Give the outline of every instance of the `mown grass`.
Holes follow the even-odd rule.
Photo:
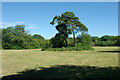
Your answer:
[[[104,68],[116,66],[117,68],[118,64],[118,47],[94,47],[94,50],[84,51],[42,51],[38,49],[36,50],[34,49],[33,51],[32,49],[28,50],[3,50],[2,53],[2,76],[13,75],[13,74],[17,74],[17,72],[21,72],[26,70],[27,69],[31,70],[33,69],[37,69],[40,67],[49,68],[52,66],[60,65],[59,66],[63,65],[67,65],[69,69],[70,64],[71,65],[78,66],[92,66],[100,68],[104,67]],[[69,75],[72,76],[72,74]],[[82,68],[83,70],[83,67]],[[43,68],[40,68],[41,69]]]

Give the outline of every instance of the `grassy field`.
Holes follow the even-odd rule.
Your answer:
[[[22,74],[28,75],[33,75],[37,77],[40,76],[40,73],[43,77],[46,77],[46,75],[43,75],[42,74],[47,74],[43,72],[43,71],[48,73],[47,77],[50,77],[49,73],[51,74],[51,69],[56,75],[50,75],[52,76],[61,77],[66,76],[67,77],[65,70],[70,73],[69,71],[73,69],[73,71],[72,73],[67,76],[74,76],[79,75],[79,76],[76,77],[80,77],[80,75],[79,73],[78,72],[74,73],[75,71],[74,70],[79,71],[80,73],[79,69],[84,71],[81,72],[85,72],[88,73],[93,70],[93,74],[95,70],[99,72],[98,73],[103,70],[103,72],[105,72],[105,70],[111,71],[111,73],[115,73],[113,72],[112,72],[112,68],[109,69],[109,67],[118,66],[118,47],[94,47],[94,50],[90,51],[56,51],[42,51],[38,49],[31,50],[33,49],[25,50],[3,50],[2,53],[2,76],[4,76],[16,74],[20,74],[20,73],[16,73],[18,72],[26,71],[26,73],[24,72]],[[34,74],[29,73],[30,74],[26,74],[31,70],[33,70],[33,72]],[[35,71],[37,70],[41,70],[42,72],[39,72],[39,74],[36,72]],[[63,71],[61,76],[59,75],[61,74],[60,71],[56,71],[58,70],[62,70]],[[90,67],[90,66],[94,66],[95,67]],[[105,74],[109,74],[107,73],[105,73]],[[84,75],[83,75],[84,77],[86,76]],[[58,74],[59,72],[60,74]],[[109,76],[111,76],[110,74]],[[92,77],[94,77],[93,75]],[[90,74],[89,75],[90,77]]]

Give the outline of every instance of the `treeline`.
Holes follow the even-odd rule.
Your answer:
[[[61,51],[68,50],[66,51],[77,50],[75,51],[84,50],[91,50],[93,49],[92,46],[120,46],[120,36],[112,36],[106,35],[99,38],[98,36],[91,37],[88,33],[88,29],[84,24],[80,22],[79,18],[75,16],[76,15],[72,12],[65,11],[67,12],[60,14],[62,15],[55,16],[51,22],[49,23],[52,25],[56,25],[55,27],[58,32],[55,36],[48,40],[44,39],[45,38],[40,35],[36,34],[32,35],[28,34],[28,31],[25,30],[25,25],[17,25],[13,27],[9,27],[2,29],[1,30],[2,33],[0,37],[1,37],[2,41],[2,45],[1,45],[3,49],[33,49],[42,48],[42,50],[48,50]],[[71,38],[67,37],[72,34],[74,36]],[[81,33],[81,34],[77,36],[75,35],[79,33]],[[0,42],[1,44],[1,39]]]
[[[24,27],[26,26],[24,25],[17,25],[14,27],[9,27],[2,29],[2,37],[1,35],[2,41],[2,48],[5,49],[33,49],[46,47],[47,43],[48,45],[48,40],[45,40],[41,35],[35,34],[32,36],[29,34],[27,32]]]
[[[74,38],[67,38],[67,48],[66,46],[66,42],[64,41],[65,42],[61,41],[64,40],[62,37],[58,37],[53,40],[53,38],[52,38],[48,40],[44,39],[45,38],[40,35],[36,34],[33,35],[33,36],[27,33],[27,31],[25,29],[25,25],[17,25],[14,27],[8,27],[1,30],[2,34],[0,37],[1,37],[2,41],[2,48],[5,49],[35,49],[39,48],[48,49],[52,48],[56,49],[57,48],[61,48],[65,50],[67,49],[69,50],[70,48],[74,50],[78,50],[76,49],[82,50],[92,48],[89,46],[93,45],[91,46],[120,46],[120,36],[113,36],[105,35],[99,38],[98,36],[92,37],[90,35],[86,34],[82,34],[78,36],[77,35],[76,42],[78,44],[74,45]],[[77,47],[74,47],[75,46]],[[62,48],[63,47],[65,48]],[[83,48],[85,49],[82,49]]]
[[[99,38],[98,36],[96,36],[92,37],[93,44],[91,45],[96,46],[120,46],[120,36],[113,36],[105,35]]]
[[[77,43],[81,43],[85,42],[86,44],[91,44],[93,46],[102,46],[100,47],[104,46],[102,47],[109,46],[120,46],[120,36],[115,36],[105,35],[101,37],[96,36],[92,36],[83,34],[82,35],[78,35],[76,39]],[[74,41],[73,43],[73,38],[68,38],[69,45],[73,45]],[[90,42],[91,43],[87,43],[86,41]],[[82,38],[82,37],[86,37],[87,38]],[[91,40],[92,40],[92,41],[91,42]]]

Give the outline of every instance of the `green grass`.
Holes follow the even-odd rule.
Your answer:
[[[30,70],[38,69],[42,70],[41,66],[42,67],[46,69],[44,70],[57,66],[61,66],[64,65],[68,66],[68,70],[72,69],[69,67],[72,66],[76,66],[76,69],[78,69],[78,67],[84,70],[86,67],[84,66],[94,66],[96,71],[102,68],[103,67],[105,68],[116,66],[117,68],[118,64],[118,47],[94,47],[94,50],[86,51],[42,51],[38,49],[34,50],[36,49],[20,50],[3,50],[2,53],[2,76],[6,76],[8,75],[19,74],[16,72],[21,72],[29,69]],[[75,76],[75,75],[71,73],[70,76]],[[91,70],[87,68],[89,73]],[[58,67],[56,68],[60,69]],[[63,69],[62,67],[61,71]],[[36,76],[38,74],[37,72]],[[106,70],[108,69],[104,69]],[[78,75],[80,75],[79,73]]]

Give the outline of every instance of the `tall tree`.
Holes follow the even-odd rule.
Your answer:
[[[55,26],[57,30],[59,33],[56,34],[55,38],[57,38],[58,35],[59,34],[59,37],[61,36],[61,38],[60,39],[62,39],[63,38],[63,40],[60,43],[63,41],[63,44],[65,40],[66,45],[63,45],[63,48],[64,46],[67,46],[68,30],[67,30],[67,25],[63,22],[64,21],[64,18],[61,17],[59,16],[56,16],[53,18],[53,21],[49,23],[53,25],[55,24],[55,21],[57,23],[57,26]],[[63,21],[61,22],[61,21]],[[61,35],[60,34],[61,34]],[[62,35],[62,36],[61,35]],[[64,35],[64,36],[63,36]],[[58,38],[59,39],[59,38]],[[56,39],[55,39],[56,40]],[[58,40],[57,41],[58,41]]]
[[[63,31],[67,32],[65,33],[68,34],[73,34],[74,42],[74,46],[76,43],[75,34],[79,33],[77,32],[82,32],[83,33],[88,31],[88,27],[87,29],[86,26],[80,22],[78,16],[77,18],[73,12],[68,12],[67,10],[64,14],[63,12],[61,16],[56,16],[54,17],[52,22],[49,23],[51,24],[55,24],[55,21],[58,25],[63,24],[65,24],[67,27],[67,29]],[[61,28],[61,30],[62,30],[62,29]]]
[[[66,32],[67,26],[64,24],[60,24],[56,26],[56,28],[58,32],[55,36],[56,37],[53,37],[50,41],[52,45],[53,49],[54,48],[60,47],[58,48],[63,47],[67,47],[67,42],[68,34]]]

